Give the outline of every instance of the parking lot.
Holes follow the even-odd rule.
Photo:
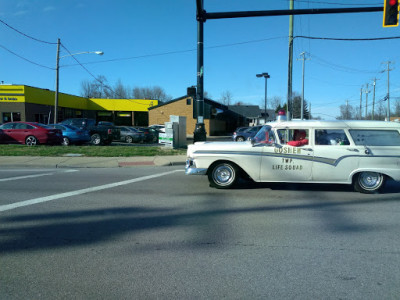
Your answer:
[[[353,192],[350,187],[334,185],[250,184],[242,183],[233,190],[218,190],[209,187],[207,178],[200,176],[185,176],[183,166],[161,167],[148,166],[131,168],[45,168],[2,168],[0,172],[0,299],[110,298],[171,298],[232,299],[255,298],[286,299],[290,298],[395,299],[400,294],[398,265],[400,261],[398,233],[400,229],[400,185],[391,181],[382,195],[367,195]]]

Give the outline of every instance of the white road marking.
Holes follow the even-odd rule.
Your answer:
[[[0,182],[12,181],[15,180],[31,178],[39,177],[44,176],[50,176],[61,172],[54,172],[50,173],[46,173],[30,175],[21,176],[5,178],[0,179]],[[79,170],[65,170],[67,171],[62,171],[63,174],[64,173],[76,172]]]
[[[143,181],[163,176],[171,174],[177,172],[182,172],[182,170],[176,170],[167,172],[151,175],[133,179],[123,181],[104,185],[88,188],[78,190],[49,196],[37,198],[6,205],[0,205],[0,212],[15,209],[21,207],[32,205],[36,204],[55,200],[73,196],[81,195],[87,193],[100,191],[102,190],[116,187],[129,184]]]

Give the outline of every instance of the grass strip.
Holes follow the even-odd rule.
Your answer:
[[[155,156],[178,155],[186,154],[186,149],[176,149],[166,148],[163,146],[120,146],[116,145],[104,146],[91,146],[87,145],[83,146],[52,146],[40,145],[36,146],[16,145],[0,145],[0,156],[45,156],[56,157],[69,155],[73,154],[88,157],[119,157],[142,156]]]

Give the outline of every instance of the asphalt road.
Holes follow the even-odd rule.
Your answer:
[[[230,190],[217,190],[209,187],[206,176],[186,176],[181,167],[148,167],[96,169],[29,169],[1,168],[0,173],[0,299],[398,299],[400,294],[400,184],[391,182],[383,195],[367,195],[353,192],[350,187],[333,185],[241,184],[238,188]]]

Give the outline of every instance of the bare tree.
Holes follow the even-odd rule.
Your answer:
[[[341,105],[340,108],[340,116],[335,119],[342,120],[351,120],[356,118],[356,109],[351,105]]]
[[[394,104],[394,114],[396,117],[400,117],[400,100],[396,100]]]
[[[272,110],[273,108],[276,112],[277,110],[277,109],[281,107],[282,99],[282,98],[278,96],[274,96],[270,101],[267,101],[271,104],[268,105],[268,103],[267,103],[267,107],[269,106]]]
[[[153,86],[155,87],[147,87],[143,88],[139,87],[135,87],[133,90],[133,98],[138,99],[149,99],[158,100],[162,102],[166,102],[171,101],[172,97],[166,94],[164,90],[161,87],[157,86]]]
[[[121,80],[118,80],[115,86],[112,91],[113,93],[113,97],[111,98],[120,99],[127,99],[132,98],[129,91],[131,90],[123,85]]]
[[[86,80],[81,83],[81,96],[85,97],[94,98],[108,98],[110,97],[112,93],[112,89],[108,86],[108,83],[106,77],[102,75],[101,75],[96,78],[96,79],[91,82],[90,82]]]
[[[220,102],[225,105],[229,106],[231,104],[233,99],[232,99],[233,97],[231,92],[227,90],[228,91],[224,91],[221,95],[221,97]]]

